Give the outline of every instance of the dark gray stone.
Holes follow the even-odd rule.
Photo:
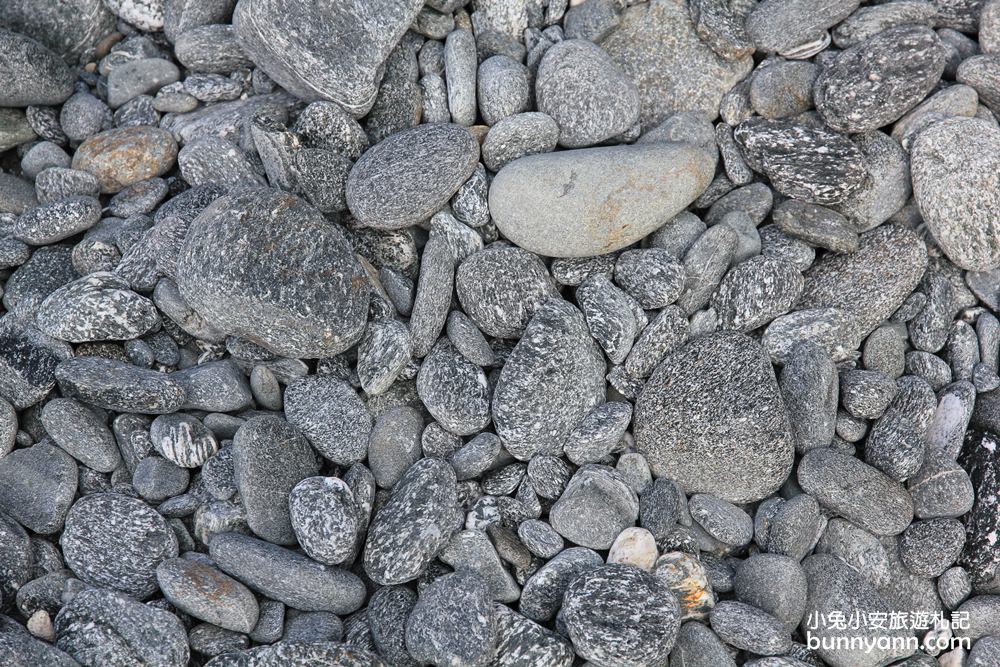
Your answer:
[[[97,493],[85,496],[73,504],[65,520],[65,526],[60,542],[67,565],[77,577],[92,585],[114,588],[140,599],[147,598],[157,590],[156,568],[162,561],[178,556],[178,540],[165,518],[140,500],[116,493]]]
[[[251,633],[258,621],[258,603],[252,592],[240,583],[210,565],[191,558],[173,558],[161,562],[156,569],[157,582],[166,599],[178,609],[199,619],[235,632]]]
[[[565,629],[578,655],[597,664],[663,664],[676,640],[680,624],[680,611],[676,600],[666,585],[649,573],[629,565],[608,565],[587,570],[574,579],[566,589],[558,621]]]
[[[18,522],[37,534],[51,534],[61,530],[77,489],[78,469],[72,458],[61,449],[43,441],[31,447],[18,449],[0,458],[0,508]]]
[[[364,584],[359,578],[346,570],[320,564],[296,552],[239,533],[225,532],[214,536],[209,545],[209,553],[218,568],[262,595],[302,611],[327,611],[342,615],[351,613],[361,607],[365,598]]]
[[[713,609],[710,616],[711,627],[721,639],[730,645],[757,655],[780,655],[788,652],[791,647],[791,639],[789,631],[785,628],[781,620],[769,613],[752,605],[733,601],[721,601]]]
[[[473,173],[478,163],[479,154],[478,143],[466,129],[454,124],[439,123],[423,125],[396,133],[367,150],[351,171],[347,182],[346,197],[351,213],[360,224],[380,229],[399,229],[424,221],[441,208]]]
[[[328,2],[307,7],[283,0],[252,0],[238,4],[233,17],[233,24],[243,51],[276,82],[290,92],[306,100],[324,99],[336,102],[357,117],[365,115],[374,103],[384,61],[416,16],[421,4],[415,0],[402,3]]]
[[[69,399],[54,399],[46,403],[40,414],[40,420],[46,432],[57,445],[86,466],[98,472],[110,473],[121,465],[122,459],[116,442],[110,429],[106,426],[104,417],[94,412],[75,400]]]
[[[367,451],[369,435],[372,429],[372,418],[357,392],[346,382],[331,375],[318,375],[299,378],[287,385],[284,395],[284,407],[286,419],[303,433],[316,450],[326,458],[340,465],[350,465],[363,459]]]
[[[589,464],[581,467],[573,476],[565,489],[550,511],[549,520],[552,526],[561,536],[578,545],[601,550],[608,549],[621,531],[634,525],[639,513],[638,499],[634,491],[629,487],[620,473],[607,467]]]
[[[341,479],[334,477],[309,477],[297,483],[288,496],[292,528],[299,543],[310,557],[322,563],[334,565],[348,561],[355,552],[355,546],[364,529],[367,519],[349,486]]]
[[[336,355],[356,343],[363,333],[369,299],[369,283],[342,230],[323,218],[317,211],[292,195],[275,190],[253,189],[241,191],[217,200],[190,225],[177,265],[177,284],[183,298],[216,328],[248,339],[284,355],[294,357],[316,357]],[[260,224],[249,224],[250,219],[260,220]],[[219,248],[231,249],[220,255]]]
[[[709,334],[695,339],[670,355],[661,363],[638,399],[635,417],[636,446],[646,457],[655,475],[673,478],[688,492],[711,493],[725,500],[743,503],[761,499],[774,492],[790,474],[794,448],[788,416],[772,369],[762,347],[741,333]]]
[[[580,420],[603,400],[605,389],[604,376],[605,364],[600,351],[587,331],[585,319],[576,308],[562,299],[549,299],[535,314],[501,371],[493,398],[493,416],[496,430],[508,451],[516,458],[527,460],[539,453],[560,453],[565,439]]]
[[[497,640],[497,625],[489,588],[479,576],[469,572],[455,572],[436,579],[422,591],[406,623],[406,647],[411,656],[421,664],[456,664],[483,667],[491,663]]]
[[[147,414],[165,414],[177,411],[185,403],[186,393],[184,387],[169,375],[138,367],[119,361],[94,357],[80,357],[63,360],[55,367],[55,376],[63,395],[109,410]]]
[[[0,71],[4,72],[0,84],[0,107],[25,107],[33,105],[51,105],[63,103],[73,92],[74,74],[59,57],[43,44],[23,34],[3,29],[0,33]],[[5,8],[2,13],[10,11]]]
[[[245,508],[247,525],[259,536],[277,544],[296,544],[296,539],[291,520],[288,495],[299,481],[319,473],[319,465],[314,451],[299,432],[282,419],[272,416],[260,416],[252,418],[239,428],[233,440],[233,453],[235,481]]]
[[[457,527],[457,512],[456,476],[450,465],[438,459],[421,459],[407,470],[393,488],[389,498],[373,517],[364,548],[364,567],[367,574],[375,581],[383,585],[403,583],[418,578],[447,544]]]

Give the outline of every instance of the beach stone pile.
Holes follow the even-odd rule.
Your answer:
[[[0,667],[738,667],[999,667],[1000,650],[1000,0],[0,0]]]

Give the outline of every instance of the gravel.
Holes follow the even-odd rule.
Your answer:
[[[0,626],[0,661],[6,665],[220,667],[436,665],[674,667],[980,667],[996,663],[998,626],[1000,256],[998,167],[1000,12],[999,0],[627,0],[76,0],[0,1]]]

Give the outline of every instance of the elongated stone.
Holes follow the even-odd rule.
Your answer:
[[[490,210],[495,223],[505,236],[527,250],[551,257],[579,257],[605,254],[632,244],[663,225],[698,197],[708,187],[714,173],[717,156],[693,145],[664,143],[584,149],[523,157],[509,164],[494,178],[489,195]]]

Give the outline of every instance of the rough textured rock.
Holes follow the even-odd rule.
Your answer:
[[[422,663],[468,665],[472,667],[484,667],[491,663],[497,639],[496,619],[489,589],[481,578],[473,573],[460,571],[437,578],[423,590],[406,623],[406,647],[412,657]]]
[[[373,424],[371,415],[356,392],[347,382],[332,376],[309,376],[299,378],[288,384],[284,394],[284,408],[286,419],[303,433],[316,450],[328,459],[340,465],[350,465],[361,460],[367,451],[369,435]]]
[[[997,217],[994,212],[1000,210],[1000,187],[985,177],[997,169],[995,161],[1000,150],[1000,132],[996,126],[978,119],[952,118],[936,123],[918,134],[911,149],[911,167],[914,195],[922,217],[939,245],[951,261],[962,268],[974,271],[988,271],[1000,265],[1000,230],[994,225]]]
[[[324,219],[315,209],[292,195],[274,190],[250,189],[216,200],[192,222],[177,262],[177,284],[183,298],[216,329],[248,339],[286,356],[310,358],[335,355],[353,345],[363,333],[369,299],[369,282],[342,230]],[[230,249],[220,256],[219,248]]]
[[[824,68],[816,82],[814,92],[817,109],[831,129],[852,133],[871,131],[892,123],[922,100],[937,85],[945,66],[945,53],[935,32],[926,26],[900,26],[884,31],[842,52],[829,67]]]
[[[565,439],[580,420],[603,400],[605,364],[601,353],[588,332],[584,318],[574,306],[560,299],[550,299],[535,314],[501,371],[493,397],[493,417],[497,433],[510,453],[517,458],[526,460],[539,453],[559,453]]]
[[[275,81],[292,93],[306,100],[329,100],[338,103],[356,117],[364,116],[374,104],[384,61],[416,16],[422,4],[417,0],[408,0],[404,2],[324,1],[318,3],[299,0],[244,0],[239,2],[233,16],[233,24],[241,46],[248,56]]]
[[[478,163],[479,151],[475,138],[463,127],[448,122],[422,125],[392,135],[365,152],[352,169],[347,181],[346,200],[351,213],[361,224],[380,229],[398,229],[424,221],[441,208],[473,173]]]
[[[680,111],[697,111],[713,118],[717,116],[722,95],[751,71],[752,61],[749,55],[733,60],[721,58],[700,38],[685,4],[674,0],[654,0],[649,3],[630,7],[623,13],[620,25],[602,41],[602,46],[640,89],[640,121],[644,130],[654,127],[672,113]]]
[[[773,493],[789,475],[794,451],[791,429],[783,400],[767,356],[759,344],[743,334],[723,333],[696,338],[668,356],[659,366],[639,396],[635,418],[636,446],[646,457],[654,474],[674,479],[689,493],[711,493],[730,502],[744,503],[759,500]]]
[[[584,149],[523,157],[505,166],[492,182],[489,195],[490,210],[495,222],[504,235],[522,247],[542,255],[558,257],[581,257],[599,255],[623,248],[663,225],[700,195],[712,180],[716,158],[697,146],[677,144],[645,144],[638,146],[620,146]]]
[[[59,57],[38,41],[28,36],[7,30],[0,30],[0,84],[0,107],[25,107],[33,105],[49,105],[63,103],[73,92],[74,74]],[[1,18],[10,10],[4,9]]]
[[[577,654],[597,664],[620,666],[640,664],[661,664],[667,657],[676,640],[680,622],[680,613],[676,599],[667,587],[652,575],[629,565],[609,565],[587,570],[571,582],[566,590],[558,620],[566,630]]]
[[[156,569],[160,562],[178,556],[178,540],[165,518],[140,500],[115,493],[99,493],[86,496],[75,502],[66,517],[65,528],[60,540],[67,565],[77,577],[92,585],[114,588],[140,599],[148,597],[157,590]]]
[[[438,459],[428,458],[419,461],[409,468],[395,485],[389,498],[373,518],[364,548],[363,560],[366,573],[375,581],[384,585],[403,583],[419,577],[447,543],[457,527],[455,474],[450,465]]]

